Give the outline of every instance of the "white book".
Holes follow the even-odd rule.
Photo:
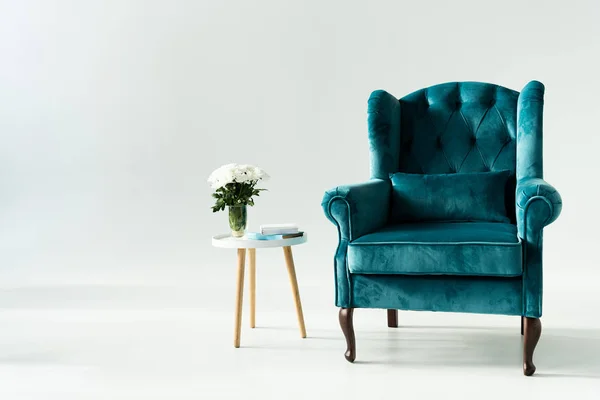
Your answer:
[[[289,223],[285,224],[264,224],[260,226],[260,233],[263,235],[291,234],[300,232],[297,224]]]
[[[299,232],[299,230],[297,229],[266,229],[261,231],[262,236],[263,235],[279,235],[294,234]]]
[[[292,234],[297,233],[300,231],[298,229],[294,229],[290,228],[286,229],[276,229],[272,228],[274,229],[262,229],[261,232],[262,235],[269,235],[288,234]]]

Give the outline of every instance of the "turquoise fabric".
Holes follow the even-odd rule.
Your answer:
[[[334,259],[334,270],[336,285],[336,304],[342,307],[348,306],[350,291],[350,278],[346,263],[348,242],[367,233],[381,228],[388,220],[391,183],[387,180],[373,179],[367,182],[359,184],[340,186],[326,192],[322,202],[322,206],[328,219],[338,227],[338,245]]]
[[[383,179],[385,180],[389,179],[389,174],[398,171],[400,142],[400,119],[401,115],[400,104],[396,98],[383,90],[377,90],[372,93],[368,101],[368,133],[371,155],[370,160],[371,178]]]
[[[395,222],[418,221],[484,221],[510,223],[505,202],[505,195],[510,171],[505,171],[444,174],[408,174],[399,172],[390,175],[392,186],[391,220]]]
[[[393,225],[363,236],[351,242],[348,248],[348,268],[351,274],[393,274],[416,275],[497,276],[509,277],[522,275],[521,261],[522,249],[515,226],[511,224],[480,222],[462,222],[458,223],[421,223]]]
[[[519,237],[523,238],[524,248],[523,301],[523,315],[530,317],[538,317],[542,315],[543,286],[543,264],[542,260],[543,240],[543,228],[558,218],[562,208],[562,200],[560,194],[549,184],[543,180],[543,109],[545,88],[543,84],[535,80],[526,85],[519,97],[517,115],[517,143],[516,176],[518,182],[516,192],[516,208]]]
[[[476,82],[455,82],[442,84],[419,90],[400,99],[401,119],[400,129],[390,134],[400,136],[400,146],[396,149],[398,164],[387,173],[402,172],[428,174],[495,171],[504,170],[515,172],[516,144],[516,113],[519,93],[496,85]],[[376,152],[371,154],[375,159],[382,156]]]
[[[555,220],[561,212],[562,202],[559,193],[543,180],[542,146],[544,85],[532,80],[520,93],[497,85],[475,82],[455,82],[442,84],[419,90],[399,99],[382,90],[374,91],[368,101],[368,134],[370,150],[371,181],[361,184],[338,187],[325,193],[322,205],[326,215],[338,228],[338,246],[335,253],[336,305],[343,307],[365,307],[517,314],[535,318],[542,315],[542,258],[543,228]],[[503,246],[513,249],[521,246],[521,258],[515,257],[513,253],[494,256],[506,265],[486,265],[488,256],[466,254],[460,250],[461,244],[448,244],[448,253],[425,266],[421,256],[408,257],[399,265],[403,246],[418,255],[425,234],[419,229],[403,227],[401,233],[384,233],[392,220],[392,185],[389,176],[398,172],[416,174],[458,174],[510,170],[504,196],[508,217],[513,227],[511,239],[516,228],[520,243],[504,242]],[[394,235],[399,240],[411,240],[413,244],[385,246],[392,248],[381,252],[379,257],[356,254],[362,240],[367,240],[369,234]],[[427,233],[427,237],[464,241],[467,230],[455,228],[449,235],[440,225],[434,233]],[[446,275],[424,275],[376,273],[360,274],[351,271],[399,270],[411,271],[455,271]],[[480,274],[484,269],[496,273],[514,272],[516,277],[465,276],[459,273]],[[488,235],[489,243],[502,241],[505,234],[499,231]],[[470,202],[470,194],[458,190],[454,201]],[[428,208],[427,213],[439,212]]]
[[[495,243],[493,242],[514,244],[518,243],[517,231],[515,225],[500,223],[478,222],[428,222],[426,223],[405,223],[388,225],[369,234],[364,235],[352,241],[351,244],[358,244],[372,242],[413,242],[417,243],[430,242],[438,243],[445,242],[482,242]]]
[[[539,231],[549,224],[557,219],[560,214],[562,207],[562,200],[560,195],[556,189],[542,179],[538,178],[526,178],[518,183],[516,196],[517,218],[520,236],[525,238],[526,226],[526,222],[530,225],[529,229]],[[535,204],[539,204],[539,207],[534,207],[529,211],[529,207]]]
[[[352,287],[350,307],[361,308],[374,308],[427,311],[463,312],[476,313],[514,315],[521,315],[522,309],[522,278],[502,278],[435,276],[377,275],[368,275],[352,274]]]

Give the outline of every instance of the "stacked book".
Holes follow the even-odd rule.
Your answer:
[[[245,236],[249,239],[258,240],[278,240],[299,237],[303,236],[303,232],[299,230],[298,226],[295,224],[264,224],[260,226],[260,232],[248,232]]]

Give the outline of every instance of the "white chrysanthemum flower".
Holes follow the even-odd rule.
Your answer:
[[[253,172],[256,177],[257,180],[268,180],[270,177],[266,172],[259,167],[254,167],[254,171]]]
[[[242,164],[244,165],[237,165],[236,169],[235,170],[235,176],[236,182],[246,182],[256,180],[254,176],[253,171],[254,167],[250,165]]]
[[[208,182],[214,190],[234,182],[240,183],[264,180],[268,179],[270,177],[260,168],[252,165],[242,164],[241,165],[232,163],[224,165],[212,172],[208,179]]]

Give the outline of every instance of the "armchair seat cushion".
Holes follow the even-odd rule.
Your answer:
[[[521,243],[517,235],[517,227],[511,224],[487,222],[431,222],[429,223],[410,223],[387,226],[377,231],[353,240],[348,247],[348,270],[354,274],[443,275],[513,277],[522,275],[522,252]]]

